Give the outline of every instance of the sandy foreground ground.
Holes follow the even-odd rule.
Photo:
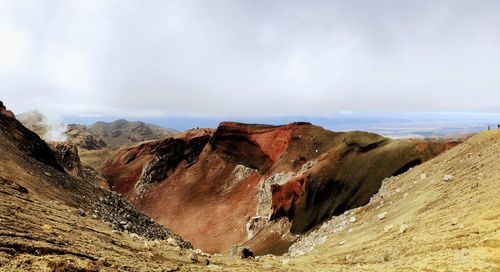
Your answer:
[[[265,256],[252,259],[241,259],[237,256],[225,255],[210,256],[182,249],[167,241],[149,241],[130,233],[114,231],[105,223],[90,215],[81,216],[76,209],[53,201],[46,201],[24,190],[13,180],[0,179],[0,271],[500,271],[500,131],[490,131],[478,134],[443,154],[396,177],[387,179],[378,195],[374,196],[369,204],[332,219],[305,236],[284,256]]]

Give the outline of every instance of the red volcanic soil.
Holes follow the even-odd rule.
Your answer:
[[[111,188],[126,197],[134,206],[192,243],[195,247],[211,253],[229,251],[232,246],[246,242],[248,238],[246,228],[252,217],[259,215],[279,221],[279,226],[284,226],[282,217],[289,218],[292,232],[303,233],[315,225],[344,210],[366,204],[380,186],[383,178],[396,174],[433,157],[447,149],[454,144],[416,140],[392,140],[375,134],[362,132],[332,132],[307,123],[294,123],[282,126],[254,125],[224,122],[215,130],[193,130],[176,137],[145,143],[120,150],[104,164],[101,172],[109,181]],[[261,244],[254,245],[264,253],[266,248],[279,248],[280,252],[286,248],[269,225],[253,239]],[[288,179],[273,182],[273,175],[279,173],[290,175]],[[269,209],[269,214],[257,212],[258,208],[262,210]],[[270,196],[266,203],[266,191]]]

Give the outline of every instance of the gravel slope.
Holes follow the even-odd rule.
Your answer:
[[[291,249],[294,256],[287,255],[278,257],[268,256],[247,260],[222,255],[206,256],[173,246],[166,241],[151,242],[125,232],[113,231],[111,227],[90,215],[80,216],[76,209],[63,204],[37,197],[17,184],[16,180],[0,179],[0,271],[241,271],[461,271],[498,271],[500,267],[500,173],[500,131],[482,132],[436,158],[414,168],[398,177],[387,179],[382,189],[368,205],[351,211],[342,216],[334,218],[310,233]],[[443,180],[446,175],[453,176],[447,181]],[[205,259],[209,260],[209,265],[204,264]],[[196,254],[197,262],[191,259]]]

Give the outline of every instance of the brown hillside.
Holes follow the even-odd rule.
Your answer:
[[[500,213],[498,209],[500,189],[500,131],[482,132],[454,148],[397,176],[385,179],[381,188],[367,205],[347,211],[320,224],[301,236],[285,256],[264,256],[245,260],[229,255],[208,255],[180,248],[171,241],[152,241],[126,231],[116,231],[90,210],[83,217],[77,207],[86,207],[86,199],[91,198],[89,192],[102,196],[102,190],[87,186],[56,169],[30,156],[45,148],[35,137],[29,148],[19,149],[17,140],[22,133],[16,132],[17,137],[10,137],[5,134],[19,129],[15,123],[9,123],[0,116],[0,230],[0,271],[498,271],[500,267]],[[119,217],[127,203],[119,202],[115,214]],[[236,176],[243,177],[249,175],[239,166]],[[202,158],[204,150],[194,165]],[[292,180],[301,180],[300,175]],[[279,221],[288,220],[284,216]]]
[[[116,229],[132,231],[145,237],[161,239],[173,236],[181,242],[181,238],[165,228],[157,224],[139,212],[115,193],[98,188],[85,180],[76,178],[67,174],[45,142],[42,141],[38,135],[27,129],[16,119],[0,115],[0,165],[0,177],[3,183],[14,183],[19,188],[38,198],[48,201],[57,201],[81,210],[88,214],[92,214],[112,225]]]
[[[101,171],[109,181],[112,189],[122,194],[137,208],[192,242],[194,246],[209,252],[227,252],[233,245],[242,243],[256,235],[252,249],[260,254],[285,252],[291,241],[289,236],[269,239],[269,229],[284,215],[292,222],[291,232],[302,233],[334,215],[367,203],[380,186],[383,178],[396,174],[433,157],[450,147],[454,143],[417,140],[393,140],[369,133],[359,132],[338,133],[325,130],[307,123],[294,123],[283,126],[251,125],[225,122],[221,124],[211,136],[206,134],[146,143],[120,150],[105,163]],[[289,181],[299,176],[299,182]],[[248,228],[253,230],[251,235]]]

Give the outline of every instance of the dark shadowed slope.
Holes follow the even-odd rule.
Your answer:
[[[146,237],[161,239],[172,236],[181,241],[180,237],[163,227],[157,224],[142,214],[116,194],[96,187],[92,184],[83,179],[77,179],[67,174],[54,155],[46,143],[42,141],[38,135],[27,129],[16,119],[0,115],[0,165],[0,176],[3,182],[14,183],[31,195],[44,200],[58,201],[67,205],[81,209],[87,213],[91,213],[109,223],[117,229],[123,230],[125,229]]]

